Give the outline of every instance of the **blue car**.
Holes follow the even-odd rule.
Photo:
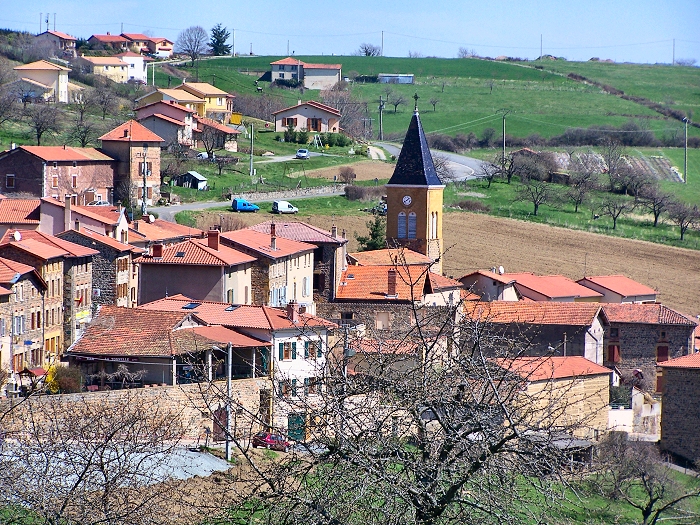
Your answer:
[[[257,205],[253,204],[248,201],[244,199],[232,199],[232,210],[238,212],[256,212],[260,209]]]

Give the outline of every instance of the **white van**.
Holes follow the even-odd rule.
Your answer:
[[[272,213],[287,214],[295,214],[299,212],[298,208],[292,205],[287,201],[274,201],[272,207]]]

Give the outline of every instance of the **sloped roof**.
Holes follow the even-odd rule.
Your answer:
[[[684,356],[657,363],[657,366],[664,368],[677,368],[700,369],[700,353],[695,353]]]
[[[27,83],[31,85],[39,87],[46,90],[52,90],[53,86],[48,85],[32,79],[26,77],[22,77],[19,79],[9,83],[10,84],[12,84],[22,82]]]
[[[283,59],[269,63],[272,65],[305,65],[305,63],[297,59],[290,57],[288,57]]]
[[[123,209],[121,213],[115,212],[116,208],[103,206],[84,206],[71,205],[71,211],[77,215],[87,217],[98,222],[111,226],[117,225],[125,211]],[[65,203],[57,199],[46,197],[41,198],[42,203],[46,203],[60,207],[65,209]]]
[[[584,286],[586,282],[590,282],[620,295],[624,297],[646,295],[656,295],[657,292],[652,288],[631,279],[623,275],[608,275],[606,276],[589,276],[579,280],[576,282]]]
[[[137,113],[141,109],[156,105],[164,104],[184,112],[189,113],[195,113],[195,111],[180,104],[175,101],[171,100],[158,100],[142,106],[136,108]]]
[[[43,33],[45,33],[50,34],[64,40],[69,40],[74,41],[78,40],[76,38],[68,34],[52,30],[48,30]]]
[[[40,218],[40,213],[39,209],[41,200],[37,199],[16,199],[0,198],[0,223],[5,224],[39,224]]]
[[[428,270],[428,266],[399,266],[387,265],[385,266],[350,266],[342,273],[336,296],[337,300],[409,302],[422,300],[425,292]],[[388,275],[391,270],[397,271],[396,286],[396,295],[388,295]]]
[[[277,236],[276,241],[276,250],[271,249],[271,236],[255,230],[247,229],[243,229],[222,233],[221,236],[222,242],[226,242],[234,245],[243,247],[258,254],[269,258],[276,259],[316,249],[314,245]]]
[[[136,53],[132,51],[128,51],[117,54],[112,56],[119,57],[140,58],[144,59],[149,57],[144,57],[144,56],[138,53]]]
[[[490,302],[464,302],[465,315],[472,319],[498,324],[561,325],[566,326],[590,326],[601,311],[601,305],[596,303],[559,302],[515,301],[494,301]]]
[[[23,150],[47,162],[68,162],[72,161],[81,162],[91,162],[95,161],[108,162],[114,161],[114,159],[94,148],[84,148],[65,146],[21,146],[17,149]]]
[[[320,64],[316,63],[312,64],[310,63],[306,63],[302,65],[304,69],[334,69],[338,70],[342,69],[342,65],[340,64]]]
[[[6,248],[10,247],[24,252],[44,261],[60,257],[65,257],[70,256],[69,252],[66,250],[50,244],[46,244],[35,239],[23,239],[19,241],[3,242],[0,246],[0,252],[7,253]]]
[[[275,115],[292,109],[307,105],[326,112],[333,114],[337,116],[341,116],[341,113],[336,109],[330,106],[314,101],[308,101],[292,106],[276,111],[271,114]]]
[[[57,236],[60,237],[69,233],[80,235],[90,240],[92,245],[102,244],[110,247],[119,252],[130,252],[141,253],[140,249],[130,245],[122,243],[116,239],[102,234],[85,229],[79,230],[69,230],[58,234]]]
[[[118,35],[93,35],[87,40],[94,39],[100,42],[107,43],[126,43],[129,41],[125,37]]]
[[[366,354],[413,354],[418,346],[415,342],[408,339],[385,340],[362,338],[351,342],[350,345],[356,352]]]
[[[35,272],[35,268],[31,266],[5,258],[0,257],[0,284],[13,284],[16,276],[18,275],[24,275],[28,273]]]
[[[463,284],[459,281],[433,272],[429,272],[428,275],[433,291],[436,292],[443,290],[458,289],[462,289],[464,288]]]
[[[415,111],[408,128],[394,172],[387,185],[443,186],[438,177],[420,120],[419,113]]]
[[[194,178],[199,181],[206,182],[207,180],[207,178],[195,171],[191,170],[192,171],[189,171],[185,174],[188,174]]]
[[[180,90],[186,90],[186,87],[190,87],[206,96],[227,96],[230,94],[208,83],[200,82],[186,82],[174,88]]]
[[[157,90],[157,91],[177,101],[180,101],[192,103],[204,103],[204,99],[198,96],[188,92],[184,90],[180,90],[173,88],[161,88]],[[150,93],[144,96],[152,94]]]
[[[650,304],[636,304],[626,303],[622,304],[612,303],[603,303],[602,307],[607,317],[611,323],[630,323],[637,324],[670,325],[697,326],[698,322],[664,305],[658,303]]]
[[[172,296],[138,306],[138,309],[193,313],[197,318],[210,325],[220,325],[238,328],[260,329],[269,330],[294,329],[306,327],[324,327],[331,328],[337,325],[322,318],[307,314],[300,314],[298,323],[293,323],[289,318],[285,309],[254,305],[231,305],[227,303],[195,300],[180,294]]]
[[[159,219],[152,222],[142,218],[131,223],[129,230],[130,235],[134,234],[150,242],[164,241],[184,237],[200,237],[204,236],[205,232],[199,229]]]
[[[124,123],[98,138],[104,141],[145,142],[163,142],[163,139],[138,122],[132,119]]]
[[[348,256],[354,264],[362,266],[407,265],[426,265],[432,263],[432,259],[425,255],[406,248],[400,249],[387,249],[381,249],[358,252],[348,253]]]
[[[611,375],[612,370],[580,356],[553,356],[551,357],[526,357],[493,359],[498,365],[512,372],[529,381],[545,381],[553,379],[574,378],[598,375]]]
[[[129,66],[128,64],[115,56],[101,57],[103,56],[82,56],[81,58],[95,65]]]
[[[140,40],[144,41],[148,41],[152,38],[144,34],[134,33],[121,33],[120,37],[121,36],[129,40],[135,41]]]
[[[514,280],[519,293],[524,287],[551,299],[567,297],[586,298],[601,298],[602,294],[584,286],[562,275],[556,275],[540,276],[527,272],[522,273],[507,273],[502,275],[503,278]]]
[[[194,115],[195,120],[201,125],[215,129],[224,133],[234,135],[242,133],[235,129],[222,124],[212,119],[206,117],[202,117]]]
[[[7,230],[0,240],[0,245],[8,243],[13,243],[17,242],[21,244],[24,241],[33,240],[58,249],[65,251],[67,256],[72,257],[86,257],[100,254],[97,250],[91,249],[54,236],[39,231],[31,230]],[[20,236],[20,241],[14,241],[14,235],[17,231]]]
[[[247,263],[254,262],[255,258],[239,251],[220,244],[218,250],[209,247],[205,241],[190,239],[170,246],[163,247],[163,257],[154,257],[149,254],[145,254],[134,261],[143,264],[170,264],[187,265],[210,266],[229,266]]]
[[[263,222],[247,228],[270,235],[271,225],[274,222],[276,230],[276,235],[284,238],[313,244],[320,243],[330,243],[339,245],[346,244],[348,240],[339,237],[333,238],[332,233],[307,223],[298,221],[278,221],[277,220]]]
[[[137,120],[140,122],[150,118],[157,118],[169,122],[178,126],[185,126],[185,122],[171,117],[160,113],[154,113],[154,114],[138,118]]]
[[[269,346],[272,344],[246,335],[229,328],[219,325],[213,326],[201,326],[192,328],[184,329],[183,332],[192,332],[210,341],[216,342],[220,345],[225,345],[230,342],[234,348],[245,348],[263,346]]]
[[[70,72],[72,69],[59,65],[55,64],[45,60],[40,60],[27,64],[17,66],[12,69],[17,70],[45,70],[66,71]]]
[[[468,278],[477,275],[483,276],[504,284],[508,284],[513,282],[512,278],[507,276],[510,274],[502,274],[490,271],[484,270],[477,270],[461,277],[460,276],[460,280]]]

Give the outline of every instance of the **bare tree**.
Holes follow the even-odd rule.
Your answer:
[[[641,512],[642,525],[654,525],[668,519],[667,515],[674,512],[674,522],[685,523],[696,521],[700,516],[684,505],[687,501],[700,497],[700,491],[696,484],[691,488],[679,482],[670,464],[665,463],[655,444],[642,442],[630,442],[624,433],[611,433],[601,445],[599,455],[599,470],[595,480],[596,487],[604,496],[620,500]]]
[[[522,183],[518,188],[516,194],[516,200],[529,202],[533,204],[533,215],[537,216],[538,211],[540,206],[549,202],[553,195],[549,183],[535,179],[529,179]]]
[[[599,213],[602,215],[611,217],[613,221],[613,230],[615,230],[618,219],[622,216],[632,212],[636,207],[636,203],[633,201],[626,198],[619,197],[612,195],[608,195],[603,200],[599,208]]]
[[[356,138],[366,138],[368,131],[364,124],[363,119],[367,118],[368,110],[367,103],[354,98],[349,91],[331,90],[322,90],[320,96],[323,103],[338,110],[341,114],[339,125],[347,135]]]
[[[90,94],[90,103],[101,111],[102,116],[102,120],[105,120],[107,114],[114,114],[118,110],[119,104],[117,96],[112,90],[105,86],[93,90]]]
[[[399,95],[395,97],[393,97],[395,98],[388,103],[392,105],[393,105],[396,113],[399,105],[405,104],[407,100],[404,95]]]
[[[436,111],[436,105],[439,103],[439,99],[433,97],[433,98],[430,99],[429,102],[433,107],[434,111]]]
[[[602,145],[601,154],[606,165],[606,171],[609,181],[609,192],[619,191],[621,187],[621,178],[624,173],[624,168],[628,165],[624,156],[625,149],[621,142],[607,136]]]
[[[357,176],[354,169],[350,166],[344,166],[339,169],[338,176],[339,181],[345,184],[353,184]]]
[[[33,133],[36,138],[37,145],[41,145],[41,140],[44,135],[48,134],[59,133],[61,129],[61,124],[60,119],[61,115],[59,110],[56,106],[47,104],[36,104],[28,107],[25,111],[25,118]]]
[[[381,56],[381,46],[375,45],[368,43],[362,43],[357,50],[357,54],[361,56]]]
[[[438,176],[442,182],[454,181],[456,177],[455,171],[454,170],[449,159],[446,155],[438,153],[432,153],[432,156],[435,169]]]
[[[240,161],[239,157],[235,157],[225,156],[220,155],[216,157],[214,162],[218,170],[218,175],[221,176],[224,170],[236,165]]]
[[[192,67],[194,67],[195,63],[207,50],[208,34],[206,30],[200,26],[191,26],[179,33],[175,45],[175,51],[186,55],[190,58]]]
[[[17,119],[20,115],[20,110],[16,95],[12,90],[0,86],[0,126],[6,122]]]
[[[90,108],[95,107],[95,96],[92,89],[86,88],[81,90],[77,90],[73,93],[71,102],[74,110],[78,113],[79,120],[83,121],[85,115],[89,110]]]
[[[679,227],[680,235],[680,241],[684,240],[684,235],[688,229],[696,226],[700,221],[700,212],[697,207],[684,203],[677,202],[672,205],[669,205],[668,214],[671,221]]]
[[[17,75],[12,63],[8,59],[4,57],[0,57],[0,86],[4,84],[8,83],[16,79]]]
[[[100,134],[101,129],[93,122],[88,120],[84,120],[77,115],[66,136],[69,143],[77,143],[81,147],[87,147],[89,144],[94,143]]]
[[[647,186],[642,189],[638,196],[638,199],[641,206],[654,216],[653,226],[656,227],[660,217],[669,207],[675,203],[675,200],[672,194],[662,191],[658,183],[654,183]]]
[[[473,49],[469,49],[465,47],[460,47],[458,50],[458,58],[472,58],[478,56],[475,50]]]
[[[177,414],[169,411],[157,396],[148,399],[126,390],[118,403],[105,403],[88,396],[43,396],[30,399],[14,411],[4,426],[5,438],[0,455],[0,466],[4,473],[0,482],[0,504],[3,509],[3,521],[20,525],[42,523],[49,525],[80,523],[84,525],[146,523],[163,522],[163,505],[174,496],[173,488],[161,483],[172,478],[169,469],[164,464],[179,442],[182,430]]]
[[[495,81],[494,79],[490,79],[486,81],[486,87],[488,87],[490,91],[489,90],[489,94],[492,94],[494,86],[495,86]]]
[[[384,95],[385,93],[387,104],[394,92],[392,87],[390,86],[392,85],[386,85],[383,89]]]
[[[491,188],[490,187],[494,179],[499,176],[503,173],[502,166],[496,163],[501,162],[501,157],[502,156],[498,155],[494,162],[483,162],[480,167],[480,176],[487,181],[487,188]]]
[[[424,57],[423,53],[417,51],[413,51],[409,50],[408,54],[408,58],[422,58]]]
[[[595,168],[587,161],[588,157],[577,157],[572,163],[570,172],[569,187],[566,192],[566,197],[575,207],[575,213],[578,213],[579,207],[586,202],[591,192],[598,188],[598,175]]]

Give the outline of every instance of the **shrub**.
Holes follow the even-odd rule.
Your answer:
[[[309,133],[307,129],[306,128],[302,128],[301,130],[296,133],[296,142],[304,145],[308,143],[309,141]]]
[[[345,184],[352,184],[356,178],[356,174],[353,168],[349,166],[344,166],[339,169],[338,180]]]
[[[81,391],[85,382],[84,377],[79,368],[63,366],[56,366],[51,369],[47,378],[47,385],[51,393],[76,393]]]
[[[489,206],[479,201],[471,200],[464,200],[457,203],[456,204],[457,207],[466,211],[484,213],[489,213],[491,210]]]
[[[385,188],[382,186],[361,186],[349,185],[344,188],[346,198],[351,201],[360,201],[375,200],[381,198],[385,192]]]
[[[272,84],[278,87],[284,87],[293,89],[301,86],[301,82],[297,79],[276,79]]]

